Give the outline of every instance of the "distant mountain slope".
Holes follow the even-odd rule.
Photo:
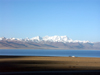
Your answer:
[[[87,41],[82,41],[76,40],[74,41],[66,36],[51,36],[53,37],[46,36],[42,38],[43,37],[36,36],[38,37],[34,37],[30,39],[28,38],[25,39],[7,38],[4,37],[0,38],[0,49],[12,49],[10,48],[15,49],[79,49],[90,50],[88,49],[96,50],[100,50],[100,42],[95,43]]]

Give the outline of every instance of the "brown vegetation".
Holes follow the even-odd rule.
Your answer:
[[[16,56],[1,56],[0,59],[0,72],[8,72],[23,71],[53,71],[51,70],[56,71],[61,71],[76,70],[100,70],[100,58],[92,58],[76,57],[40,57],[28,56],[30,57],[26,56],[28,57],[24,56],[26,57]]]

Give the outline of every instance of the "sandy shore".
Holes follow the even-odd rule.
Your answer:
[[[14,57],[10,56],[0,56],[0,72],[10,72],[25,71],[63,71],[78,70],[100,70],[100,58],[93,58],[77,57],[45,57],[27,56],[23,57],[25,56],[12,56]]]

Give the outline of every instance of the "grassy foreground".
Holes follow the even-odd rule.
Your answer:
[[[22,71],[20,72],[27,71],[63,71],[78,70],[100,70],[100,58],[94,58],[78,57],[46,57],[30,56],[0,56],[0,72],[13,72]]]

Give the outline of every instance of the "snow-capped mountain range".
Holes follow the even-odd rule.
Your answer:
[[[42,41],[47,42],[47,41],[52,42],[60,42],[67,43],[65,42],[74,43],[78,43],[76,42],[83,43],[93,43],[89,41],[86,41],[74,40],[71,39],[66,36],[43,36],[45,37],[35,36],[37,37],[29,38],[22,39],[16,38],[9,38],[1,37],[0,40],[7,40],[14,41],[12,40],[23,41],[27,41],[40,42]]]
[[[85,50],[100,50],[100,42],[91,42],[87,41],[73,40],[69,38],[66,36],[47,36],[43,37],[37,36],[38,37],[28,38],[23,39],[17,38],[9,38],[1,37],[0,40],[0,49],[69,49],[67,50],[71,49],[76,50],[74,49],[79,50],[77,49],[82,50],[80,49]]]

